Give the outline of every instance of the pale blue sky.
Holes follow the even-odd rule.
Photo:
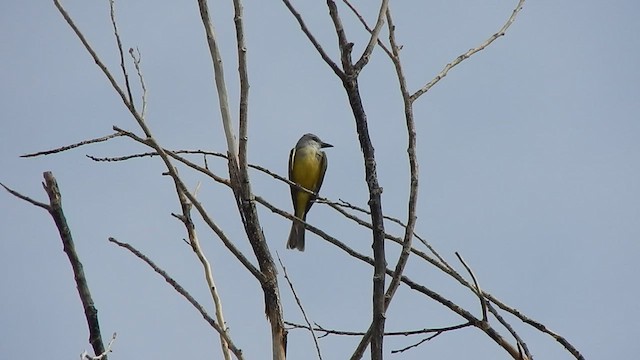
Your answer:
[[[529,1],[505,37],[456,68],[415,104],[421,182],[417,229],[454,265],[454,251],[460,252],[488,291],[567,338],[588,359],[625,359],[640,352],[636,336],[640,316],[637,257],[640,253],[640,97],[639,4],[635,1],[540,1]],[[89,280],[105,337],[116,331],[119,335],[112,358],[220,358],[216,333],[165,282],[133,256],[106,241],[111,235],[144,251],[210,309],[206,286],[196,259],[182,241],[184,230],[169,213],[180,211],[171,185],[158,158],[108,164],[91,162],[85,155],[118,156],[147,150],[124,139],[42,158],[22,160],[19,155],[109,134],[113,124],[140,133],[121,101],[50,2],[4,2],[0,6],[0,170],[0,182],[43,202],[42,172],[52,170],[60,183],[65,211]],[[250,161],[285,175],[288,151],[302,133],[313,132],[332,145],[322,195],[366,206],[366,188],[353,119],[340,83],[316,53],[281,2],[245,1],[246,31],[250,72]],[[51,218],[47,213],[0,190],[0,357],[8,359],[45,354],[52,359],[73,358],[89,347],[86,326],[70,268]],[[137,0],[116,3],[124,46],[139,47],[148,91],[148,124],[164,147],[225,151],[210,63],[196,2],[164,2]],[[330,329],[363,330],[370,320],[371,267],[356,262],[313,234],[308,234],[306,253],[284,250],[290,222],[259,207],[269,247],[281,255],[312,320]],[[391,2],[409,86],[413,91],[431,79],[443,66],[499,29],[518,1],[455,1]],[[404,120],[393,70],[385,55],[377,49],[360,82],[376,156],[386,215],[406,218],[408,168]],[[265,358],[271,349],[259,286],[226,252],[212,233],[199,223],[199,234],[213,265],[232,338],[249,359]],[[387,353],[418,341],[408,338],[390,339],[385,344],[387,358],[508,359],[507,354],[477,330],[468,329],[445,335],[399,356]],[[388,331],[454,325],[462,319],[402,286],[388,313]],[[110,68],[118,74],[118,59],[108,16],[108,1],[68,1],[64,4]],[[240,249],[250,253],[229,191],[185,169],[180,169],[191,188],[203,180],[199,198]],[[369,233],[347,221],[324,205],[315,205],[308,220],[358,250],[370,254]],[[233,106],[237,115],[235,44],[230,0],[210,2],[221,43]],[[475,296],[414,258],[407,268],[407,275],[480,314]],[[299,9],[332,58],[337,59],[336,42],[324,2],[298,2]],[[510,318],[537,359],[568,359],[572,358],[553,340]],[[254,191],[285,211],[291,208],[287,186],[255,171],[252,175]],[[356,338],[329,337],[320,340],[325,359],[345,359],[355,346]],[[308,333],[293,330],[288,337],[291,359],[308,359],[315,353]],[[359,54],[367,35],[346,11],[341,11],[351,40]],[[303,321],[283,278],[281,288],[286,320]],[[212,158],[210,167],[223,176],[227,165]],[[364,15],[373,20],[376,8],[361,0]],[[395,264],[397,248],[389,244],[389,264]],[[399,235],[399,229],[387,223],[387,229]]]

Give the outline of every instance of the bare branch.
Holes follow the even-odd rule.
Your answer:
[[[271,325],[273,358],[283,360],[286,356],[286,334],[282,318],[282,312],[275,265],[263,234],[254,202],[246,166],[246,142],[247,110],[246,103],[248,95],[248,78],[246,70],[245,48],[242,24],[242,7],[239,0],[234,1],[237,42],[239,53],[242,99],[245,103],[241,108],[242,124],[244,136],[243,143],[243,158],[239,160],[237,147],[233,132],[222,63],[213,24],[209,15],[209,9],[206,0],[198,0],[201,18],[204,26],[214,69],[214,74],[218,95],[224,130],[227,139],[229,176],[231,185],[245,230],[245,232],[260,266],[260,279],[265,299],[265,311]],[[196,205],[194,199],[189,199]]]
[[[238,359],[243,359],[242,350],[238,349],[230,338],[225,330],[212,318],[208,314],[202,305],[195,300],[188,292],[165,271],[158,266],[151,260],[130,244],[121,242],[110,236],[108,240],[113,243],[128,250],[137,257],[146,263],[157,273],[164,278],[166,282],[170,285],[191,304],[216,331],[225,339],[230,349]]]
[[[91,295],[86,277],[84,273],[83,266],[76,251],[71,232],[66,220],[62,207],[61,194],[56,179],[50,171],[43,174],[45,181],[43,185],[49,197],[50,201],[48,210],[54,221],[59,232],[63,245],[63,249],[68,258],[73,270],[76,285],[83,307],[90,335],[88,340],[92,345],[95,354],[103,354],[102,359],[107,360],[107,358],[101,334],[98,317],[98,313]]]
[[[248,140],[247,136],[248,130],[248,110],[249,82],[247,64],[247,47],[244,38],[243,11],[243,6],[240,0],[233,0],[235,14],[234,19],[238,57],[238,69],[240,81],[239,123],[239,158],[240,174],[247,174],[247,146]]]
[[[484,296],[499,307],[515,316],[525,323],[544,333],[546,333],[559,343],[578,360],[584,360],[584,356],[570,343],[563,337],[548,328],[543,324],[532,319],[523,314],[518,310],[508,306],[492,295],[486,292],[483,292]]]
[[[519,351],[510,344],[493,328],[453,302],[436,292],[431,290],[425,286],[418,284],[405,275],[401,275],[401,282],[410,287],[411,289],[423,294],[448,308],[469,322],[472,326],[476,327],[484,332],[495,342],[509,353],[514,359],[518,359]],[[375,266],[375,260],[352,249],[343,243],[320,229],[298,219],[301,222],[305,224],[305,228],[344,251],[349,255],[372,266]],[[277,208],[259,196],[256,196],[256,201],[266,207],[271,211],[291,220],[296,220],[297,218]],[[384,272],[391,277],[395,275],[394,271],[385,267]]]
[[[434,334],[425,338],[418,342],[414,344],[401,349],[391,351],[392,354],[401,353],[411,349],[419,346],[428,341],[429,341],[442,334],[442,332],[438,332]]]
[[[48,155],[73,149],[82,146],[95,143],[103,142],[111,139],[117,137],[123,136],[123,134],[117,133],[110,135],[83,141],[73,144],[65,146],[50,150],[33,153],[25,154],[19,157],[26,158],[35,157],[44,155]]]
[[[50,206],[46,204],[39,202],[12,189],[1,183],[0,182],[0,186],[1,186],[8,192],[12,195],[23,200],[28,202],[36,206],[44,209],[48,211],[50,211]]]
[[[284,276],[287,282],[299,308],[308,327],[306,327],[309,331],[313,339],[317,353],[319,359],[322,360],[322,357],[319,345],[317,339],[317,337],[312,326],[311,325],[306,313],[290,279],[287,272],[286,268],[283,264],[281,259],[277,253],[276,254],[277,258],[284,273]]]
[[[227,333],[227,337],[220,335],[221,349],[225,360],[231,360],[231,355],[229,346],[225,339],[229,337],[228,330],[224,317],[222,307],[222,302],[217,290],[213,277],[213,271],[210,263],[202,249],[196,232],[195,225],[191,218],[191,205],[180,187],[176,184],[176,191],[178,195],[182,211],[182,216],[178,217],[183,223],[186,229],[189,239],[189,244],[201,263],[205,274],[205,278],[213,301],[216,312],[216,317],[219,325],[223,331]],[[197,186],[193,196],[195,197],[198,189]]]
[[[369,61],[371,53],[372,53],[378,39],[381,30],[384,24],[385,18],[385,14],[387,14],[388,4],[388,0],[382,0],[375,27],[371,32],[370,38],[366,48],[360,58],[353,67],[356,73],[360,72]]]
[[[476,277],[470,267],[466,263],[462,257],[458,252],[454,252],[456,256],[465,268],[472,278],[474,285],[474,292],[478,297],[481,305],[482,313],[482,322],[488,322],[487,309],[487,304],[486,300],[483,295],[482,291]]]
[[[147,90],[143,75],[141,69],[141,53],[137,47],[135,53],[133,48],[129,48],[129,53],[133,60],[134,64],[140,83],[142,90],[142,103],[141,116],[144,120],[146,114],[147,100]]]
[[[108,354],[112,352],[111,348],[112,348],[114,342],[115,342],[117,335],[117,333],[113,332],[112,337],[103,353],[96,356],[90,356],[85,350],[81,355],[81,360],[101,360],[105,359]]]
[[[344,207],[351,209],[370,215],[370,212],[363,208],[354,205],[340,198],[338,202],[327,202],[331,207],[347,217],[359,223],[360,225],[372,228],[371,224],[360,219],[339,208]],[[455,271],[440,255],[427,240],[423,238],[414,232],[414,236],[429,249],[429,250],[438,260],[442,264],[436,264],[437,262],[433,260],[427,260],[440,268],[443,264],[449,271]],[[386,215],[383,217],[405,228],[407,227],[403,222],[396,218]],[[403,241],[400,239],[387,234],[384,237],[402,245]]]
[[[110,16],[113,29],[119,53],[121,70],[122,70],[125,82],[125,86],[127,91],[129,101],[132,107],[135,107],[129,81],[128,73],[126,69],[123,49],[117,25],[115,18],[114,0],[109,0],[110,10]]]
[[[245,267],[255,277],[262,283],[264,282],[264,276],[235,246],[216,223],[211,219],[204,208],[200,203],[188,190],[182,181],[177,175],[175,168],[170,164],[170,175],[196,209],[205,222],[216,234],[227,248]],[[143,139],[132,133],[116,127],[113,130],[121,132],[126,136],[140,143],[153,148],[158,152],[158,148],[162,153],[158,155],[161,156],[165,164],[169,162],[166,158],[170,154],[156,144],[150,144],[148,139]],[[200,167],[200,171],[211,174],[208,170]]]
[[[413,112],[412,102],[408,92],[404,75],[395,38],[395,26],[392,18],[390,9],[384,3],[385,13],[387,19],[389,31],[389,38],[392,54],[391,59],[395,67],[403,100],[406,124],[408,135],[408,156],[410,168],[410,192],[408,202],[408,219],[402,244],[402,250],[396,265],[393,277],[384,295],[384,310],[386,311],[400,283],[400,278],[411,253],[413,235],[417,218],[416,213],[418,190],[418,164],[416,152],[416,133]],[[367,332],[358,345],[351,358],[356,359],[361,358],[374,332],[373,324]]]
[[[507,30],[515,20],[519,12],[522,10],[525,0],[519,0],[519,2],[506,22],[499,31],[494,34],[477,47],[469,50],[445,66],[441,72],[436,75],[437,76],[420,89],[411,95],[411,100],[414,101],[433,87],[437,83],[446,76],[449,71],[463,61],[467,59],[476,53],[483,50],[498,38],[504,36]]]
[[[461,324],[452,326],[437,328],[427,328],[415,330],[411,330],[390,332],[385,332],[384,336],[412,336],[433,333],[438,333],[461,329],[473,325],[468,322]],[[348,331],[344,330],[328,329],[317,324],[316,327],[310,327],[310,325],[303,325],[291,322],[284,322],[288,325],[295,329],[301,329],[312,330],[325,333],[322,337],[329,335],[357,336],[361,336],[365,335],[365,332]]]
[[[213,63],[214,73],[214,78],[218,96],[219,106],[221,114],[225,136],[227,141],[227,150],[232,157],[237,160],[237,147],[232,122],[232,118],[229,106],[227,91],[222,60],[218,46],[214,26],[210,19],[208,5],[206,0],[198,0],[201,18],[205,29],[206,36],[211,58]]]
[[[354,44],[348,41],[346,35],[336,4],[333,0],[327,0],[327,5],[329,9],[329,13],[335,29],[338,40],[338,44],[341,54],[341,61],[345,76],[342,80],[344,81],[348,79],[355,81],[358,75],[358,72],[354,71],[351,55],[352,49]]]
[[[533,359],[526,344],[509,323],[499,314],[497,309],[485,300],[485,303],[488,309],[494,316],[509,332],[515,339],[520,348],[522,348],[524,352],[529,359]]]
[[[98,67],[100,68],[121,98],[124,104],[134,116],[138,115],[132,102],[130,102],[124,92],[117,83],[115,79],[108,69],[90,45],[84,36],[59,1],[60,0],[53,0],[54,4],[67,23],[72,29],[85,48],[89,53]]]
[[[389,39],[393,55],[393,62],[395,67],[404,104],[405,119],[408,136],[408,147],[407,151],[410,170],[410,181],[409,185],[410,191],[408,200],[407,219],[407,223],[403,240],[403,247],[399,258],[395,268],[395,275],[390,284],[385,295],[385,308],[388,308],[391,301],[399,284],[399,279],[403,272],[409,257],[414,232],[417,219],[416,212],[418,194],[419,176],[418,163],[416,149],[416,133],[412,103],[408,92],[404,75],[395,38],[395,26],[391,14],[390,8],[386,8],[386,14],[389,31]]]
[[[361,23],[366,30],[371,34],[373,33],[373,30],[369,27],[364,18],[354,6],[347,0],[343,0],[343,3],[351,10]],[[384,43],[380,40],[379,35],[376,40],[378,44],[385,52],[391,59],[393,56],[391,52]]]
[[[302,17],[299,12],[295,9],[289,0],[282,0],[283,2],[294,17],[295,17],[303,32],[316,49],[321,57],[334,72],[339,78],[344,79],[344,73],[333,60],[329,57],[320,44],[315,38],[306,25]]]

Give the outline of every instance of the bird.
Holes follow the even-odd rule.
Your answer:
[[[308,132],[300,138],[295,146],[290,152],[288,170],[289,180],[317,194],[322,185],[327,167],[327,157],[322,148],[328,148],[334,146],[324,142],[317,136]],[[294,186],[291,186],[291,194],[295,216],[301,220],[306,221],[306,216],[315,199],[317,197]],[[289,249],[296,249],[303,252],[305,248],[305,228],[303,223],[293,221],[286,247]]]

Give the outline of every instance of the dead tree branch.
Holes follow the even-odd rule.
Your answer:
[[[87,324],[89,329],[89,341],[93,348],[95,354],[102,355],[102,359],[107,360],[106,353],[100,330],[97,307],[96,309],[80,259],[75,249],[74,241],[63,210],[61,195],[56,179],[51,172],[43,172],[44,180],[43,186],[49,197],[49,204],[40,203],[16,192],[1,184],[9,193],[36,206],[43,208],[48,211],[55,223],[63,244],[63,249],[68,258],[73,270],[76,285],[83,307]]]

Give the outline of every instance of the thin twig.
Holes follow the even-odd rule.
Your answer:
[[[176,184],[176,191],[178,195],[182,211],[182,215],[178,217],[184,225],[189,238],[189,244],[196,255],[202,266],[208,286],[215,308],[217,321],[222,330],[227,333],[229,331],[225,321],[222,306],[222,301],[214,281],[212,267],[201,247],[194,224],[191,217],[191,205],[180,187]],[[220,335],[221,350],[225,360],[231,360],[231,355],[228,343],[226,341],[227,337]],[[199,187],[197,185],[193,196],[195,197]]]
[[[511,334],[515,339],[520,348],[522,348],[524,352],[528,359],[533,359],[526,344],[523,340],[515,330],[498,312],[498,311],[494,306],[487,302],[487,308],[494,316]]]
[[[479,299],[481,305],[482,313],[482,322],[488,322],[487,307],[487,303],[476,277],[470,267],[466,263],[462,257],[457,251],[455,254],[458,259],[462,264],[470,275],[473,281],[474,285],[474,292]]]
[[[143,75],[142,76],[141,63],[141,53],[137,47],[135,53],[133,48],[129,48],[129,53],[133,60],[134,64],[140,83],[142,90],[142,102],[141,117],[144,119],[146,115],[147,101],[147,90]]]
[[[158,274],[193,306],[203,317],[226,341],[230,349],[238,359],[243,359],[242,351],[236,347],[226,331],[212,318],[208,314],[202,305],[190,295],[190,293],[186,290],[165,271],[158,266],[151,260],[130,244],[121,242],[110,236],[108,240],[113,243],[128,250],[137,257],[146,263]]]
[[[443,332],[461,329],[467,327],[472,326],[472,324],[468,322],[461,324],[452,326],[437,328],[427,328],[414,330],[410,330],[390,332],[385,332],[384,336],[412,336],[430,333]],[[322,336],[330,335],[355,336],[363,336],[365,332],[350,331],[342,330],[328,329],[317,324],[316,327],[310,327],[310,325],[304,325],[291,322],[284,322],[293,329],[301,329],[312,330],[326,333]]]
[[[288,275],[286,268],[283,264],[281,259],[276,251],[276,255],[284,274],[284,276],[287,282],[299,308],[307,325],[306,329],[308,329],[313,339],[318,357],[321,360],[322,360],[322,357],[319,345],[317,339],[317,337],[305,311],[300,300]]]
[[[175,168],[169,164],[172,177],[189,200],[198,211],[198,212],[207,225],[212,229],[231,253],[239,260],[252,275],[262,283],[264,282],[264,276],[236,247],[217,224],[212,220],[202,205],[188,190],[182,181],[177,175]],[[151,147],[162,152],[160,155],[166,165],[169,160],[165,158],[172,155],[171,153],[166,151],[158,145],[156,144],[157,148],[149,144],[149,139],[144,139],[132,133],[116,127],[114,127],[114,131],[120,131],[126,136],[140,143]],[[213,175],[205,169],[201,169],[201,171]]]
[[[421,241],[438,260],[438,261],[448,269],[454,272],[454,270],[438,252],[432,246],[428,241],[420,236],[414,232],[414,236]],[[346,215],[346,212],[341,211],[338,207],[345,207],[360,212],[364,213],[370,216],[370,212],[363,208],[354,205],[340,198],[338,203],[330,203],[329,205],[336,210]],[[406,224],[405,224],[397,218],[386,215],[385,214],[384,218],[393,222],[399,225],[404,228],[406,228]],[[371,228],[371,224],[366,222],[362,225]],[[399,244],[403,244],[400,240]]]
[[[344,79],[344,73],[338,66],[329,56],[307,27],[302,17],[299,12],[295,9],[289,0],[282,0],[288,9],[297,21],[301,29],[308,39],[313,45],[318,52],[321,57],[325,62],[333,71],[340,79]]]
[[[73,144],[61,147],[54,149],[32,153],[22,155],[19,157],[26,158],[35,157],[44,155],[48,155],[73,149],[82,146],[90,144],[102,142],[118,137],[123,136],[123,134],[119,133],[109,135],[105,136],[88,140],[86,140]]]
[[[578,360],[585,360],[584,356],[566,339],[548,328],[543,324],[530,318],[523,314],[518,310],[507,305],[492,295],[486,292],[483,292],[485,297],[500,308],[510,313],[518,318],[525,323],[550,336],[559,343]]]
[[[112,352],[112,347],[116,339],[117,335],[117,333],[113,332],[112,337],[103,353],[96,356],[90,356],[85,350],[81,355],[81,360],[103,360],[106,358],[108,354]]]
[[[395,38],[395,26],[391,14],[390,8],[386,7],[385,12],[389,30],[389,39],[394,57],[394,63],[398,78],[400,89],[404,103],[405,120],[407,131],[407,146],[408,161],[410,169],[410,179],[409,183],[410,189],[408,200],[407,219],[401,253],[395,268],[395,275],[390,284],[385,295],[385,307],[388,308],[391,301],[399,284],[399,278],[403,272],[409,257],[417,218],[416,212],[417,208],[419,181],[419,173],[416,149],[417,138],[412,104],[410,100],[410,96],[407,90],[406,82],[403,71]]]
[[[37,201],[14,190],[1,183],[0,182],[0,186],[1,186],[8,192],[12,195],[23,200],[28,202],[36,206],[44,209],[48,211],[50,211],[50,205],[45,204]]]
[[[442,332],[438,332],[434,334],[423,339],[416,343],[406,347],[400,349],[394,350],[391,351],[392,354],[401,353],[411,349],[419,346],[428,341],[429,341],[442,334]]]
[[[124,76],[124,83],[127,90],[127,95],[129,95],[129,101],[134,108],[135,106],[131,92],[131,84],[129,84],[129,75],[127,72],[127,68],[124,62],[124,53],[122,50],[122,41],[120,41],[120,34],[118,31],[118,26],[116,22],[116,12],[114,7],[115,1],[113,0],[109,0],[109,7],[111,19],[111,24],[113,27],[113,33],[116,38],[116,43],[118,46],[118,52],[120,56],[120,67]]]
[[[364,18],[354,6],[347,0],[342,0],[345,5],[351,10],[361,23],[366,30],[371,34],[372,34],[373,30],[369,27]],[[391,52],[385,44],[380,40],[379,35],[377,39],[376,39],[378,44],[389,57],[393,57],[392,53]]]
[[[107,78],[114,89],[119,95],[125,105],[136,119],[140,118],[132,102],[130,102],[126,95],[104,63],[99,57],[95,51],[88,42],[83,34],[58,0],[53,0],[54,4],[67,23],[72,29],[85,48],[89,53],[96,64]]]
[[[522,10],[525,0],[519,0],[519,1],[512,13],[500,30],[491,36],[480,45],[467,51],[445,66],[441,72],[437,74],[434,78],[420,89],[411,95],[411,100],[414,101],[422,95],[427,92],[437,83],[445,77],[451,69],[478,52],[483,50],[500,37],[504,36],[507,30],[515,20],[519,12]]]

